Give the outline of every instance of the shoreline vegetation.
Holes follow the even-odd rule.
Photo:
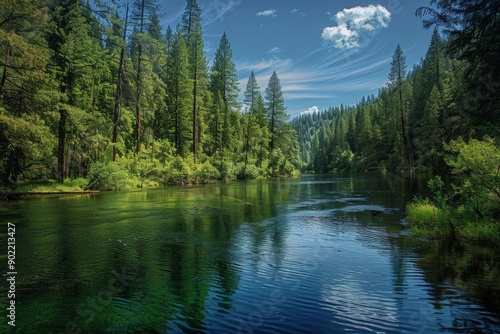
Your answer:
[[[410,224],[413,235],[420,237],[424,237],[435,240],[451,239],[481,244],[488,244],[494,246],[500,246],[500,225],[499,220],[492,217],[480,217],[476,215],[463,206],[459,207],[455,207],[448,205],[439,209],[432,201],[426,199],[419,199],[407,205],[407,217]]]

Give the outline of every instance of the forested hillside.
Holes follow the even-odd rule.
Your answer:
[[[252,73],[245,96],[246,107],[238,103],[239,87],[229,39],[224,31],[212,63],[208,63],[205,54],[200,8],[195,0],[188,0],[180,24],[174,28],[160,26],[159,2],[155,0],[134,0],[129,7],[104,6],[101,1],[64,0],[14,1],[1,0],[0,12],[0,176],[3,187],[12,187],[31,182],[76,182],[93,189],[114,189],[153,183],[204,182],[213,179],[269,177],[291,175],[300,164],[296,134],[289,124],[278,75],[274,72],[263,97]]]
[[[391,171],[430,171],[438,174],[449,173],[449,167],[445,162],[448,144],[460,137],[468,141],[473,138],[488,141],[492,141],[499,136],[498,77],[493,76],[494,66],[489,73],[488,66],[493,65],[498,68],[498,64],[481,65],[485,68],[477,68],[464,53],[451,52],[456,42],[454,38],[444,39],[436,29],[433,34],[425,58],[411,68],[406,63],[404,53],[399,44],[394,52],[388,72],[388,84],[379,90],[379,94],[365,97],[355,106],[332,107],[319,113],[301,115],[291,121],[297,131],[305,170],[318,172],[339,171],[362,171],[376,168]]]

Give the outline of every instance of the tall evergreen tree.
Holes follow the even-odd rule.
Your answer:
[[[399,44],[398,44],[392,58],[391,66],[389,76],[389,89],[396,91],[396,100],[395,100],[398,111],[399,124],[401,133],[401,151],[403,160],[408,168],[411,170],[414,166],[410,146],[407,125],[408,109],[405,87],[404,87],[406,75],[406,58],[403,54],[403,51]]]
[[[67,159],[68,147],[68,125],[72,125],[74,140],[81,140],[78,134],[89,130],[93,132],[98,131],[98,127],[89,124],[88,121],[92,121],[83,110],[87,108],[95,108],[95,98],[93,90],[98,80],[103,79],[102,74],[105,70],[102,55],[102,46],[96,36],[91,35],[91,31],[94,27],[87,23],[91,18],[87,8],[83,7],[78,0],[70,0],[66,1],[50,1],[49,11],[54,26],[48,33],[47,39],[52,52],[53,73],[58,83],[60,96],[59,109],[58,136],[58,180],[63,183],[68,174],[68,167],[69,163]],[[91,143],[85,141],[85,145],[72,145],[75,150],[83,151],[87,149],[86,145]],[[80,155],[80,165],[82,165],[84,158]],[[70,156],[75,157],[76,153]]]
[[[248,155],[250,150],[250,146],[252,139],[252,134],[255,133],[257,124],[256,124],[258,112],[259,105],[258,104],[259,98],[262,99],[259,87],[256,80],[254,72],[252,71],[248,80],[246,88],[244,95],[244,103],[248,105],[248,113],[246,114],[245,135],[244,143],[245,161],[245,170],[248,163]]]
[[[178,154],[185,156],[189,151],[189,140],[191,137],[191,128],[189,125],[189,118],[192,94],[191,87],[191,81],[189,73],[189,59],[188,52],[183,34],[179,31],[175,37],[175,42],[172,48],[169,58],[167,85],[169,87],[168,102],[169,112],[171,121],[170,123],[173,129],[172,137],[170,138],[174,144]]]
[[[416,14],[421,17],[425,17],[424,22],[424,29],[433,26],[443,27],[443,31],[449,38],[447,45],[448,54],[461,60],[466,67],[465,75],[461,78],[467,85],[467,90],[473,94],[461,94],[462,96],[467,95],[466,99],[457,99],[457,105],[461,105],[458,114],[468,114],[466,128],[476,127],[475,136],[480,138],[487,134],[500,135],[499,125],[500,113],[500,64],[498,60],[500,53],[500,7],[497,0],[479,0],[475,1],[467,0],[430,1],[438,8],[422,7],[417,10]]]
[[[221,166],[224,159],[224,151],[232,141],[236,134],[237,129],[235,125],[230,123],[230,120],[234,118],[233,115],[239,108],[239,104],[237,100],[239,89],[235,65],[232,59],[232,51],[229,41],[225,32],[224,32],[221,38],[218,49],[216,50],[214,62],[210,78],[210,90],[214,98],[214,104],[212,108],[211,123],[211,134],[214,140],[212,149],[212,153],[220,152]]]
[[[187,0],[186,8],[182,17],[182,31],[185,37],[189,54],[190,70],[190,76],[192,80],[192,108],[191,112],[192,116],[192,151],[195,163],[197,154],[200,150],[200,140],[203,136],[202,132],[203,126],[203,115],[208,99],[208,83],[207,62],[204,53],[203,39],[201,19],[201,10],[196,1],[197,0]]]
[[[112,151],[112,161],[116,162],[117,156],[118,129],[118,125],[120,118],[121,112],[121,108],[123,93],[123,78],[124,66],[126,54],[126,38],[128,21],[129,11],[129,6],[127,3],[126,11],[125,20],[122,33],[119,64],[117,78],[116,90],[115,95],[115,102],[113,118],[112,141],[113,146]]]
[[[269,145],[271,151],[278,147],[283,135],[284,126],[288,118],[284,101],[281,84],[276,72],[273,72],[265,92],[266,107],[269,123],[269,128],[271,137]]]
[[[136,92],[135,115],[136,120],[135,133],[135,153],[139,151],[141,135],[141,104],[143,76],[143,60],[144,34],[151,23],[156,14],[157,9],[156,0],[134,0],[132,7],[132,20],[135,26],[134,33],[134,47],[132,51],[136,56]]]

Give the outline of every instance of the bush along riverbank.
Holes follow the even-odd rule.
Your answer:
[[[195,163],[192,155],[185,158],[170,154],[165,154],[164,150],[147,150],[142,146],[139,154],[131,153],[118,158],[116,162],[110,160],[93,163],[87,176],[72,179],[68,178],[62,183],[52,179],[14,183],[7,187],[0,188],[0,191],[9,192],[33,192],[50,191],[67,192],[99,190],[121,190],[168,185],[183,185],[211,183],[220,180],[252,179],[265,178],[298,177],[300,173],[294,164],[290,163],[290,158],[282,152],[279,148],[274,150],[266,157],[259,160],[250,155],[246,159],[242,158],[234,161],[227,158],[210,157],[202,156]]]
[[[500,245],[500,149],[497,143],[487,137],[483,141],[471,140],[467,143],[460,138],[447,145],[446,149],[449,155],[446,159],[446,163],[451,169],[453,181],[447,188],[440,176],[436,176],[427,183],[433,194],[431,198],[416,197],[407,207],[407,216],[414,234],[420,236],[443,239],[443,238],[460,239],[474,242]]]

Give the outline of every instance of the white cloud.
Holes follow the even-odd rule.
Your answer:
[[[289,12],[295,15],[301,16],[302,17],[306,16],[300,9],[296,8],[292,10]]]
[[[349,30],[346,26],[340,25],[342,26],[338,26],[328,27],[324,28],[322,35],[321,35],[323,40],[332,42],[336,48],[343,49],[348,49],[352,48],[359,47],[358,37],[359,33],[356,31]]]
[[[319,113],[319,110],[317,106],[315,106],[308,108],[308,110],[304,111],[303,110],[300,114],[302,115],[309,114]]]
[[[391,13],[384,7],[380,5],[371,5],[364,7],[359,6],[352,8],[346,8],[339,12],[332,18],[337,24],[337,26],[325,27],[321,36],[324,41],[332,42],[334,47],[340,49],[348,49],[360,47],[363,42],[366,42],[366,38],[370,38],[381,29],[388,27],[391,17]]]
[[[257,13],[256,15],[259,16],[270,16],[275,17],[277,16],[276,11],[277,10],[271,9],[267,10],[265,10]]]

